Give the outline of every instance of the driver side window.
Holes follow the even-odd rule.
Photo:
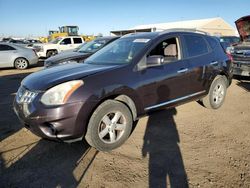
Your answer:
[[[71,44],[71,38],[64,38],[66,39],[62,40],[60,44],[63,45]]]
[[[180,50],[178,40],[178,38],[174,37],[173,38],[169,38],[165,40],[160,42],[148,55],[149,56],[160,56],[164,57],[164,63],[168,63],[176,61],[180,59]]]

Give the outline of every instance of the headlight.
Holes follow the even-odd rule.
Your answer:
[[[66,103],[68,99],[74,91],[84,84],[85,83],[81,80],[73,80],[75,81],[71,81],[60,84],[48,90],[43,94],[41,98],[41,102],[46,105],[61,105]]]
[[[44,50],[43,46],[40,46],[40,52],[43,52]]]

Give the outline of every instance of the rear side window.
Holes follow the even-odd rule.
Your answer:
[[[12,50],[16,50],[16,49],[8,45],[0,45],[0,51],[7,51]]]
[[[73,38],[74,44],[81,44],[82,43],[82,39],[80,38]]]
[[[71,38],[66,38],[63,40],[62,41],[60,44],[65,44],[63,45],[71,44]]]
[[[208,47],[206,42],[203,37],[199,36],[191,35],[184,35],[184,39],[186,44],[187,50],[186,48],[189,57],[198,56],[209,52]]]
[[[218,48],[220,44],[219,45],[219,40],[215,38],[209,37],[205,38],[207,39],[208,43],[212,50],[213,49]]]
[[[208,37],[206,38],[212,50],[213,49],[214,49],[218,47],[218,40],[214,38],[210,37]]]
[[[222,52],[222,51],[226,52],[227,48],[230,47],[230,43],[226,42],[219,42],[219,40],[213,37],[206,37],[206,39],[208,43],[212,50],[216,51],[217,52]]]

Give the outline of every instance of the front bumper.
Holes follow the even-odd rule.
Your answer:
[[[35,101],[29,104],[24,103],[20,104],[15,99],[13,104],[15,112],[20,120],[24,125],[28,129],[33,133],[38,136],[44,138],[55,140],[65,140],[63,141],[71,140],[82,137],[82,131],[79,131],[79,114],[83,104],[82,102],[73,103],[67,104],[60,106],[50,107],[46,107],[41,103],[39,101]]]
[[[240,61],[233,61],[233,75],[248,76],[250,76],[250,62]]]

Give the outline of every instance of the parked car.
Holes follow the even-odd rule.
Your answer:
[[[233,46],[238,44],[240,42],[240,38],[236,36],[221,36],[220,38],[219,36],[220,42],[226,42]]]
[[[8,42],[13,39],[9,37],[5,38],[2,38],[1,42]]]
[[[28,47],[27,46],[29,43],[27,41],[19,39],[18,40],[16,39],[11,39],[13,38],[10,39],[7,41],[6,42],[20,46],[24,47]]]
[[[30,44],[32,44],[43,43],[39,40],[35,39],[26,39],[28,40],[24,40],[26,41]]]
[[[37,44],[33,45],[33,47],[37,53],[37,54],[39,57],[40,58],[48,58],[59,53],[60,52],[71,49],[73,49],[84,43],[84,41],[82,37],[78,36],[72,36],[68,37],[60,37],[55,39],[48,43]]]
[[[38,44],[38,45],[43,43],[39,40],[35,39],[26,39],[25,42],[27,42],[26,48],[27,47],[28,48],[32,48],[33,50],[33,46]]]
[[[250,16],[246,16],[237,20],[235,23],[241,38],[241,43],[238,44],[230,48],[230,52],[232,56],[233,60],[233,74],[235,75],[246,76],[250,76]]]
[[[15,112],[27,128],[37,135],[44,138],[71,142],[85,138],[90,145],[101,151],[109,151],[122,145],[127,139],[131,133],[133,122],[150,112],[164,108],[170,108],[183,103],[200,100],[206,108],[217,109],[224,103],[227,89],[231,82],[231,61],[220,45],[219,41],[213,37],[199,33],[169,30],[161,33],[156,32],[126,35],[106,46],[94,54],[81,64],[69,64],[62,66],[57,66],[34,73],[26,77],[18,90],[14,103]]]
[[[56,65],[60,65],[70,63],[78,63],[83,61],[91,55],[93,54],[108,44],[114,41],[120,37],[114,37],[110,36],[108,37],[104,37],[98,38],[89,42],[83,44],[80,48],[76,48],[75,50],[70,50],[62,52],[45,60],[44,65],[45,68],[52,67]]]
[[[13,44],[7,43],[0,43],[0,68],[10,67],[14,67],[17,69],[25,69],[29,67],[30,65],[34,65],[37,64],[38,60],[38,58],[36,54],[33,50],[25,48],[21,46]]]

